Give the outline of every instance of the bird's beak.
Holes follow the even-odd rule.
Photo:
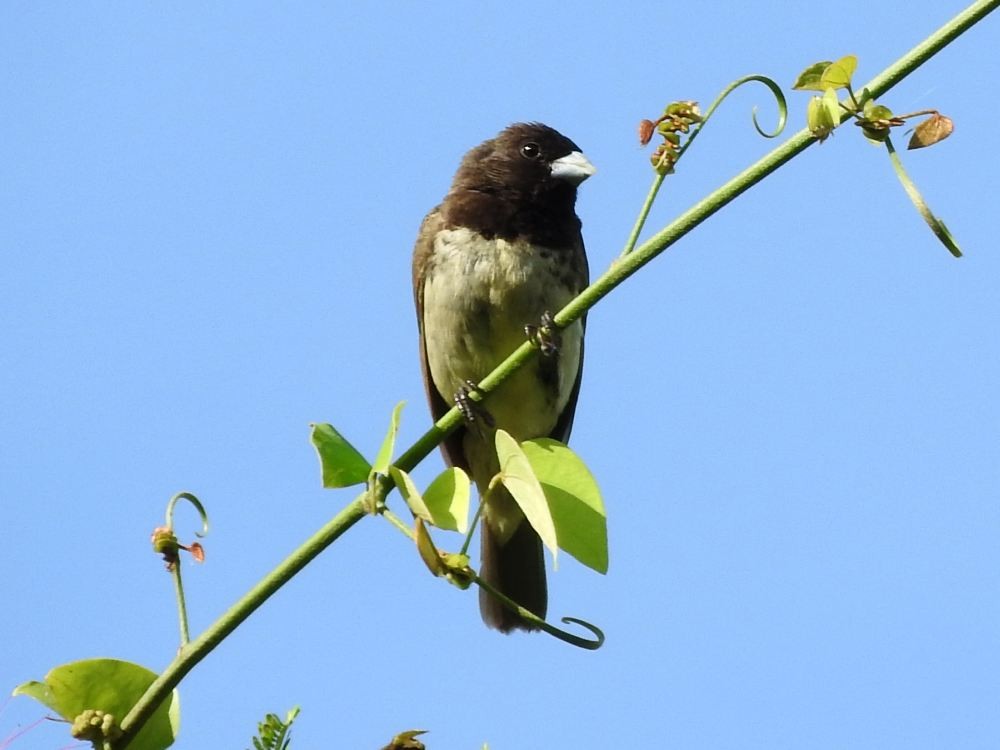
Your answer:
[[[596,169],[580,151],[574,151],[567,155],[553,161],[551,165],[551,174],[554,178],[566,181],[575,187],[595,173]]]

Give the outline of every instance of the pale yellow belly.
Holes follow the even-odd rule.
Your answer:
[[[469,243],[467,230],[444,231],[435,250],[435,267],[426,281],[424,291],[424,338],[431,375],[441,395],[448,403],[468,379],[477,383],[525,341],[524,325],[538,324],[544,311],[558,312],[576,293],[552,283],[552,274],[540,265],[537,255],[522,245],[500,241]],[[540,385],[539,360],[528,362],[489,398],[488,409],[498,425],[520,440],[549,435],[570,398],[580,363],[583,325],[578,321],[561,333],[558,354],[558,379],[556,391]]]

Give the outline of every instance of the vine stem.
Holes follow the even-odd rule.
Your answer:
[[[657,172],[638,215],[637,219],[627,239],[625,247],[621,253],[621,257],[626,256],[632,252],[637,242],[642,229],[644,226],[649,213],[667,174],[666,172]]]
[[[184,648],[122,720],[123,737],[115,744],[118,749],[125,748],[149,717],[185,675],[285,583],[321,552],[366,515],[365,494],[356,498],[258,583],[197,638]],[[627,256],[619,261],[555,316],[556,325],[563,327],[578,319],[601,299],[689,231],[816,141],[809,131],[804,129],[689,209]],[[960,35],[1000,5],[1000,0],[979,0],[960,13],[870,81],[866,86],[876,98],[882,95]],[[408,471],[427,455],[461,420],[459,409],[453,408],[401,456],[395,465]],[[486,393],[494,389],[532,356],[537,349],[526,341],[478,385]],[[851,115],[844,113],[841,122]]]
[[[181,649],[176,657],[150,686],[121,722],[122,736],[116,743],[116,748],[125,748],[142,726],[185,675],[283,585],[352,526],[366,516],[364,493],[349,504],[253,587],[199,636]]]
[[[188,618],[181,571],[182,560],[178,550],[172,570],[172,576],[175,586],[175,593],[178,611],[181,649],[190,642]],[[181,500],[185,500],[192,504],[198,513],[202,523],[201,531],[196,532],[196,536],[203,537],[208,533],[209,525],[207,513],[202,503],[194,494],[187,492],[179,492],[172,496],[168,502],[166,510],[166,527],[173,535],[174,531],[174,515],[176,506]]]
[[[181,573],[181,562],[179,556],[173,569],[172,574],[175,586],[179,619],[180,635],[180,642],[182,648],[188,644],[190,640],[189,627],[185,598]]]
[[[480,498],[476,511],[471,521],[464,541],[459,553],[463,555],[467,554],[473,535],[477,527],[483,512],[485,502],[483,498]]]

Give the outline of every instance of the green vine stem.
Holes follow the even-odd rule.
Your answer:
[[[481,497],[470,524],[462,546],[460,549],[460,554],[467,554],[474,533],[478,525],[484,509],[484,501]]]
[[[178,561],[171,572],[175,587],[175,594],[177,602],[179,621],[181,649],[190,642],[190,637],[186,603],[183,587],[180,562],[178,558]]]
[[[189,625],[181,569],[181,558],[178,554],[170,570],[174,583],[178,611],[181,647],[186,646],[190,640]],[[173,533],[174,525],[173,517],[176,505],[181,500],[186,500],[192,504],[199,514],[202,524],[201,531],[195,532],[198,537],[205,537],[209,530],[209,522],[207,513],[203,505],[196,496],[188,492],[180,492],[171,497],[166,508],[166,528]]]
[[[356,523],[365,517],[365,492],[355,499],[275,568],[199,636],[180,652],[122,721],[123,736],[115,746],[120,750],[126,746],[157,707],[177,685],[185,675],[288,580]],[[635,272],[669,247],[682,236],[816,141],[807,129],[803,129],[684,213],[615,265],[556,315],[555,323],[562,328],[574,321]],[[960,13],[870,81],[866,87],[878,98],[998,6],[1000,0],[979,0]],[[399,458],[395,465],[407,472],[433,450],[450,431],[457,427],[462,418],[458,408],[453,408]],[[493,390],[534,354],[535,346],[526,341],[478,385],[486,393]],[[387,481],[377,489],[381,495],[393,486]]]
[[[380,513],[388,522],[399,530],[404,534],[412,541],[416,539],[415,534],[405,522],[389,510],[387,508],[383,508]]]
[[[647,219],[649,213],[667,174],[666,172],[657,172],[654,176],[652,184],[648,192],[635,223],[626,241],[624,249],[622,250],[621,257],[626,256],[633,251],[636,244]],[[690,138],[685,145],[685,149],[690,142]]]

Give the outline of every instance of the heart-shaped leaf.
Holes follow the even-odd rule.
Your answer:
[[[392,457],[399,426],[401,411],[406,403],[401,401],[394,408],[391,416],[389,428],[372,466],[373,470],[381,474],[387,473],[388,467]]]
[[[495,440],[500,466],[500,476],[502,484],[509,492],[545,545],[552,553],[554,562],[557,558],[558,541],[551,513],[543,490],[527,458],[516,440],[504,430],[497,429]]]
[[[530,463],[547,499],[556,531],[559,547],[587,566],[601,573],[608,571],[608,546],[606,512],[597,483],[580,457],[564,444],[547,438],[524,441],[520,446]]]
[[[434,479],[424,492],[423,500],[433,522],[438,528],[465,533],[468,529],[468,519],[470,500],[470,479],[461,468],[451,467]]]

